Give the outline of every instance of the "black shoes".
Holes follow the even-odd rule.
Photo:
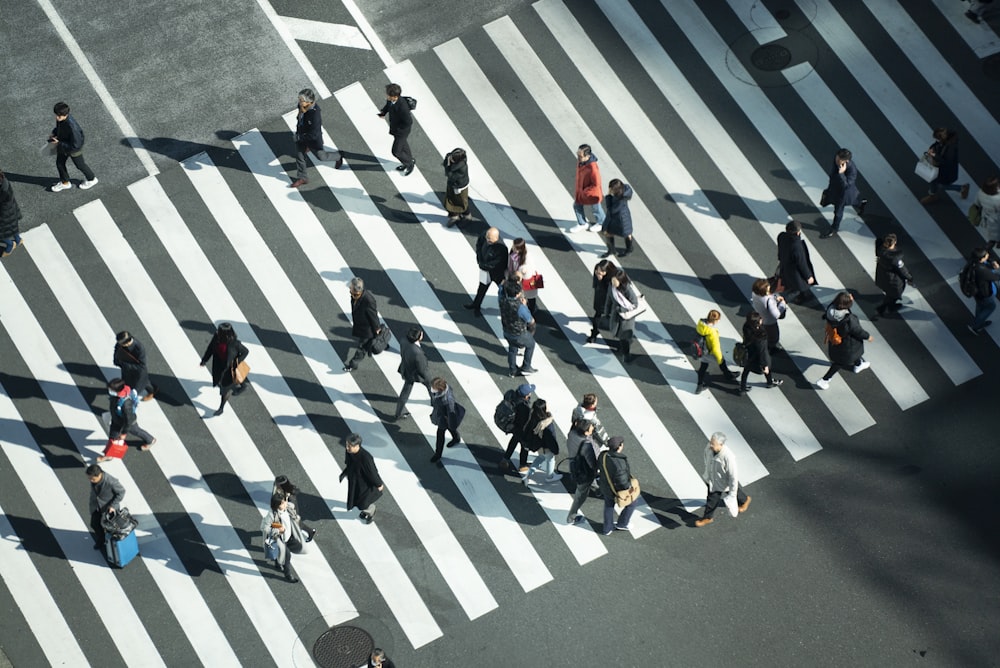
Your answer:
[[[312,542],[318,530],[314,528],[310,528],[306,533],[305,542],[307,543]]]
[[[833,237],[837,235],[837,230],[830,229],[826,232],[822,233],[819,238],[822,239],[828,239]]]
[[[856,211],[858,216],[863,216],[866,206],[868,203],[868,199],[863,199],[860,204],[856,209]]]
[[[440,455],[435,454],[430,458],[430,462],[433,463],[440,461],[441,457]],[[364,520],[365,513],[362,513],[362,517]]]
[[[414,159],[409,166],[405,167],[403,171],[403,175],[406,176],[410,175],[414,170],[416,163]]]
[[[343,367],[343,371],[347,372],[351,372],[355,371],[359,367],[352,365],[346,365]]]
[[[401,172],[407,169],[407,166],[401,164],[395,168],[397,172],[398,171],[402,171]]]
[[[456,434],[454,438],[449,441],[446,445],[446,447],[450,448],[461,442],[461,436],[457,434]]]
[[[404,420],[410,417],[411,415],[409,411],[404,411],[399,415],[395,416],[395,421]]]
[[[970,10],[965,12],[965,16],[975,23],[977,24],[981,23],[981,19],[977,14]]]
[[[781,379],[773,378],[772,381],[767,384],[767,387],[771,388],[772,387],[777,387],[783,384],[784,381]]]

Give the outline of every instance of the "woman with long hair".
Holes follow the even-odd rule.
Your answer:
[[[247,356],[250,351],[239,341],[231,323],[225,322],[219,325],[207,347],[200,364],[204,367],[208,360],[212,358],[212,371],[213,387],[219,387],[221,398],[220,406],[213,414],[217,416],[222,414],[226,403],[235,391],[240,391],[249,381],[245,379],[243,383],[238,383],[233,374],[239,365]]]
[[[528,258],[528,251],[525,240],[519,237],[513,240],[508,258],[507,276],[508,280],[517,280],[521,284],[530,313],[535,315],[538,288],[526,287],[526,281],[531,285],[530,281],[538,276],[538,272],[530,262]]]

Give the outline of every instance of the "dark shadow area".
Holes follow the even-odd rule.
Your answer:
[[[255,508],[255,503],[250,497],[240,478],[229,472],[203,473],[203,480],[216,496],[240,503]],[[191,486],[190,480],[179,479],[172,477],[170,482],[182,485]]]
[[[20,548],[35,555],[61,560],[65,560],[66,556],[56,540],[52,532],[46,524],[38,519],[7,514],[5,516],[13,527],[16,536],[20,538]],[[14,541],[14,537],[4,535],[3,540]]]
[[[155,518],[164,531],[165,537],[143,537],[142,545],[148,547],[153,540],[169,540],[181,563],[168,562],[167,566],[181,573],[186,573],[199,578],[205,571],[222,574],[222,570],[213,554],[213,550],[207,546],[197,527],[204,521],[200,515],[183,513],[154,513]],[[142,517],[139,523],[142,527]]]
[[[35,185],[39,186],[43,188],[47,188],[58,180],[58,176],[54,175],[48,176],[36,176],[17,173],[16,172],[4,171],[5,178],[13,182]]]

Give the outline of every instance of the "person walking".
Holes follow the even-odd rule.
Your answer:
[[[880,317],[888,313],[897,313],[901,306],[899,301],[906,286],[914,286],[912,275],[904,263],[902,253],[897,247],[897,237],[894,233],[890,233],[880,240],[876,239],[876,250],[877,258],[875,276],[876,285],[884,292],[884,298],[881,304],[876,309]]]
[[[593,302],[593,315],[591,319],[591,331],[585,340],[586,344],[594,343],[599,335],[612,278],[617,277],[618,267],[608,259],[603,259],[594,266],[592,278],[592,285],[594,293]]]
[[[828,203],[834,205],[834,217],[829,230],[820,235],[821,239],[831,238],[837,234],[843,217],[845,206],[850,205],[854,207],[859,217],[863,216],[868,200],[861,198],[856,184],[857,174],[857,169],[852,159],[852,152],[845,148],[841,148],[836,152],[830,173],[828,186],[825,192]]]
[[[980,226],[983,231],[983,235],[988,243],[988,249],[994,249],[1000,242],[1000,178],[991,175],[983,184],[976,198],[975,205],[980,207]]]
[[[444,378],[436,377],[431,384],[431,398],[432,412],[430,418],[432,423],[437,427],[435,452],[430,461],[438,462],[441,458],[445,444],[444,440],[446,431],[451,433],[452,439],[446,444],[449,448],[461,442],[459,428],[464,418],[466,410],[462,405],[456,402],[451,388]]]
[[[506,245],[501,241],[499,229],[490,226],[477,240],[476,249],[477,262],[480,272],[478,289],[475,297],[472,302],[465,304],[464,309],[473,310],[475,317],[481,316],[481,306],[484,298],[491,284],[501,285],[504,280],[508,261],[508,253]]]
[[[991,7],[993,0],[970,0],[970,4],[969,9],[965,12],[965,16],[970,19],[973,23],[979,24],[987,15],[991,11]]]
[[[784,285],[786,297],[791,299],[797,304],[803,304],[809,294],[810,287],[817,284],[808,249],[802,236],[802,227],[800,221],[791,220],[786,225],[785,231],[779,234],[777,238],[779,267],[778,273]]]
[[[343,158],[341,152],[329,152],[324,149],[323,133],[321,111],[316,99],[314,91],[308,87],[299,91],[297,105],[297,121],[294,135],[296,147],[296,178],[288,187],[297,188],[308,183],[306,154],[311,151],[318,160],[327,161],[332,159],[336,155],[335,169],[340,169],[343,163]]]
[[[740,380],[740,394],[745,395],[750,389],[747,383],[750,372],[764,375],[769,388],[781,386],[783,381],[772,376],[770,353],[768,349],[768,334],[763,324],[763,320],[760,313],[750,311],[743,326],[743,343],[746,348],[747,354]]]
[[[278,549],[278,554],[274,561],[276,568],[283,571],[286,580],[291,583],[295,583],[299,581],[291,565],[291,554],[301,552],[303,548],[303,540],[298,515],[293,504],[280,494],[276,494],[271,497],[270,504],[270,511],[263,516],[261,523],[261,531],[266,548],[268,544],[275,544]]]
[[[528,306],[519,281],[515,279],[506,282],[500,292],[499,301],[502,329],[508,345],[507,359],[508,365],[508,376],[513,377],[527,375],[538,371],[531,366],[535,344],[533,333],[535,329],[535,321]],[[524,347],[524,356],[521,366],[517,367],[517,354],[520,347]]]
[[[397,167],[397,171],[402,171],[404,176],[411,174],[415,167],[416,162],[411,153],[408,143],[408,139],[413,123],[410,99],[402,96],[402,89],[398,84],[390,83],[385,87],[386,97],[386,102],[379,112],[379,117],[387,118],[390,134],[394,139],[391,152],[400,161],[401,165]]]
[[[826,339],[831,366],[824,376],[816,382],[817,387],[824,390],[829,389],[829,382],[840,369],[851,367],[856,374],[870,367],[870,363],[863,358],[865,341],[872,342],[874,338],[861,327],[858,317],[850,311],[855,299],[849,292],[839,292],[825,312],[824,317],[826,325]]]
[[[7,257],[23,242],[19,233],[19,222],[22,217],[21,211],[15,198],[11,182],[6,177],[4,172],[0,169],[0,257]]]
[[[295,521],[304,536],[303,542],[307,543],[312,542],[318,530],[307,526],[298,512],[297,496],[300,490],[284,475],[278,475],[275,480],[272,489],[272,496],[277,495],[289,503],[290,508],[295,512]]]
[[[124,441],[129,434],[142,439],[141,451],[148,451],[156,442],[156,438],[138,426],[136,412],[138,400],[137,392],[126,384],[120,377],[109,381],[107,386],[110,396],[109,406],[111,419],[109,430],[110,439]],[[105,462],[114,458],[110,456],[102,455],[97,458],[97,462]]]
[[[624,441],[623,437],[615,436],[609,439],[608,450],[602,451],[597,459],[597,467],[600,491],[604,500],[603,535],[610,535],[614,530],[628,531],[630,519],[638,502],[638,496],[621,509],[616,523],[614,519],[614,509],[618,502],[617,492],[628,490],[633,486],[633,479],[627,457],[623,453]]]
[[[408,418],[411,414],[405,410],[405,405],[410,396],[413,385],[418,382],[425,386],[430,397],[432,393],[431,382],[428,370],[428,364],[426,356],[420,344],[424,338],[424,331],[419,327],[412,327],[401,345],[401,359],[398,371],[402,376],[404,383],[397,402],[394,419],[398,420]]]
[[[453,227],[461,221],[465,221],[470,218],[469,209],[469,181],[466,151],[461,148],[456,148],[444,156],[443,165],[446,177],[446,184],[445,207],[448,212],[448,227]]]
[[[703,476],[708,492],[703,517],[695,521],[695,526],[701,528],[713,522],[713,515],[720,502],[725,502],[733,517],[746,511],[751,503],[752,497],[746,495],[739,481],[735,455],[726,445],[726,435],[721,432],[716,432],[711,435],[710,440],[704,451],[704,467]]]
[[[772,354],[781,349],[780,338],[779,320],[785,317],[787,310],[787,304],[783,296],[772,294],[770,281],[765,278],[755,280],[752,286],[751,303],[754,309],[761,317],[763,326],[767,336],[767,344],[768,352]]]
[[[379,648],[374,648],[367,664],[368,668],[395,668],[394,662],[388,657],[383,649]]]
[[[696,326],[696,332],[701,338],[701,344],[702,354],[700,358],[700,363],[697,373],[697,384],[696,393],[700,393],[707,388],[706,380],[709,361],[715,360],[727,381],[736,381],[736,376],[728,367],[722,353],[720,338],[717,326],[721,319],[721,313],[713,308],[704,319],[699,320]]]
[[[146,391],[142,401],[148,401],[153,399],[157,392],[157,387],[150,382],[147,364],[147,358],[144,346],[127,331],[121,331],[116,334],[116,343],[113,354],[113,364],[121,370],[122,378],[127,385],[137,391]]]
[[[531,476],[534,471],[543,471],[547,474],[544,482],[548,483],[555,482],[561,479],[563,475],[555,472],[556,457],[559,453],[558,439],[552,415],[547,411],[547,401],[537,398],[531,408],[531,413],[526,428],[530,444],[529,449],[540,454],[534,458],[522,481],[527,485]]]
[[[928,194],[921,198],[920,202],[926,205],[938,201],[942,190],[951,190],[959,192],[962,199],[967,199],[969,192],[970,184],[956,185],[955,182],[958,178],[959,169],[958,146],[958,138],[956,132],[943,127],[934,130],[933,136],[935,141],[928,149],[924,157],[928,162],[938,168],[938,174],[928,185]]]
[[[97,185],[98,179],[83,157],[84,135],[82,128],[70,114],[70,106],[64,102],[57,102],[52,109],[56,119],[56,125],[49,137],[48,142],[55,144],[57,157],[56,164],[60,180],[49,188],[53,193],[72,188],[66,164],[68,160],[72,160],[77,169],[84,174],[85,180],[79,184],[79,188],[85,190]]]
[[[531,414],[531,395],[535,392],[536,385],[524,383],[516,388],[518,400],[515,405],[513,430],[503,457],[509,461],[514,451],[520,445],[519,463],[518,470],[522,475],[528,472],[529,441],[530,435],[527,430]]]
[[[239,341],[231,324],[223,321],[217,328],[201,360],[201,366],[205,366],[209,359],[212,358],[212,372],[213,386],[220,389],[221,400],[219,408],[215,411],[214,415],[221,415],[226,404],[235,391],[241,391],[247,380],[242,383],[237,382],[235,372],[240,363],[244,361],[250,351]]]
[[[993,322],[988,319],[997,306],[997,283],[1000,279],[1000,263],[994,260],[990,260],[989,252],[983,248],[976,248],[971,252],[970,261],[974,273],[975,289],[975,314],[972,322],[967,325],[970,332],[978,336]]]
[[[592,440],[600,447],[606,447],[609,438],[606,430],[597,414],[599,398],[597,394],[593,393],[587,393],[583,395],[580,405],[573,409],[572,418],[572,422],[583,421],[587,421],[593,424]]]
[[[579,420],[574,422],[567,440],[568,457],[571,461],[571,472],[575,489],[573,493],[573,500],[567,516],[567,524],[581,524],[586,518],[580,511],[589,494],[597,474],[597,457],[592,438],[594,430],[594,423],[588,420]],[[570,439],[577,441],[576,450],[570,450]]]
[[[362,437],[356,433],[352,433],[347,437],[345,445],[346,454],[345,461],[345,468],[338,477],[341,483],[346,478],[348,482],[346,509],[357,508],[361,511],[359,517],[368,524],[373,523],[376,510],[376,502],[382,496],[384,485],[371,454],[362,448]]]
[[[590,230],[594,227],[603,228],[606,214],[601,204],[603,198],[602,189],[602,182],[597,157],[593,154],[590,145],[583,144],[578,147],[574,201],[574,211],[578,225],[569,231],[573,232],[585,229]],[[590,206],[593,211],[594,222],[592,226],[587,225],[584,206]]]
[[[633,312],[638,308],[640,295],[638,291],[624,269],[618,269],[617,274],[611,279],[606,300],[605,312],[608,316],[610,332],[614,332],[619,342],[619,351],[623,362],[627,364],[633,361],[631,350],[634,337],[635,325],[635,316]]]
[[[354,355],[342,369],[348,373],[357,370],[359,364],[370,353],[373,340],[381,331],[382,325],[379,318],[375,296],[365,288],[364,280],[359,277],[353,277],[349,283],[349,289],[351,297],[352,329],[352,336],[358,340],[357,349]]]
[[[86,469],[86,474],[90,482],[89,510],[91,515],[90,526],[93,532],[95,550],[104,550],[106,541],[106,533],[101,520],[106,515],[112,515],[120,510],[120,505],[125,494],[125,488],[116,478],[107,473],[97,464],[91,464]]]
[[[618,179],[613,179],[609,182],[608,193],[605,199],[607,214],[601,232],[607,246],[607,251],[599,257],[604,258],[615,255],[616,251],[615,244],[616,237],[623,237],[625,245],[625,249],[617,255],[624,258],[633,252],[633,228],[629,205],[629,201],[633,194],[632,187]]]
[[[508,256],[507,273],[507,280],[515,280],[520,282],[529,311],[533,317],[536,311],[538,290],[537,285],[541,278],[533,264],[528,258],[528,251],[525,240],[519,237],[513,240]]]

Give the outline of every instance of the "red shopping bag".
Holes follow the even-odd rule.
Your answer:
[[[125,455],[127,451],[126,439],[110,437],[108,441],[107,445],[103,453],[103,457],[108,457],[122,459]]]

